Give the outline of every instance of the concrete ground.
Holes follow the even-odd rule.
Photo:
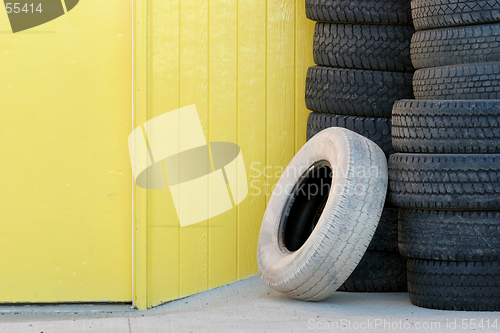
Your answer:
[[[411,305],[407,293],[338,293],[323,302],[307,303],[287,298],[267,287],[258,276],[250,279],[167,304],[148,311],[138,311],[131,309],[129,305],[72,305],[50,306],[8,306],[0,307],[0,332],[34,332],[38,333],[75,332],[121,332],[125,333],[136,332],[280,332],[334,331],[357,332],[402,332],[406,331],[423,332],[456,332],[473,330],[477,332],[500,332],[500,328],[493,328],[495,321],[500,325],[500,313],[439,311],[419,308]]]

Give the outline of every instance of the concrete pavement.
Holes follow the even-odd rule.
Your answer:
[[[338,293],[323,302],[309,303],[289,299],[267,287],[258,276],[197,295],[173,302],[151,310],[141,312],[130,309],[130,305],[94,305],[32,306],[0,307],[0,332],[58,333],[75,332],[104,332],[108,333],[155,332],[308,332],[322,331],[367,332],[455,332],[468,331],[483,332],[500,332],[500,328],[493,327],[496,320],[500,326],[500,313],[439,311],[419,308],[411,305],[407,293],[382,293],[378,294],[350,293]]]

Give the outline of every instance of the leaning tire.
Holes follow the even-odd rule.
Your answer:
[[[488,262],[467,262],[437,261],[417,259],[408,259],[408,289],[411,302],[415,305],[426,308],[445,310],[468,311],[500,311],[500,261]]]
[[[410,1],[406,0],[352,0],[348,1],[340,0],[306,0],[306,14],[309,19],[317,21],[340,23],[388,24],[391,25],[412,25]]]
[[[402,255],[413,258],[452,261],[495,261],[500,260],[500,212],[482,212],[413,210],[401,209],[399,217],[399,248]]]
[[[487,154],[500,153],[500,100],[456,100],[452,101],[414,100],[403,100],[395,103],[393,110],[392,130],[394,150],[401,153],[434,153],[457,154]]]
[[[325,129],[332,127],[339,127],[348,129],[357,133],[371,140],[381,147],[385,154],[388,156],[395,152],[392,145],[391,128],[391,119],[387,118],[354,117],[315,113],[311,113],[309,116],[307,126],[307,140],[309,140]]]
[[[389,176],[390,180],[388,198],[391,203],[403,208],[447,210],[500,210],[500,154],[483,154],[479,155],[473,154],[467,155],[463,154],[393,154],[389,160]]]
[[[412,85],[413,73],[407,73],[345,69],[317,66],[309,67],[306,80],[306,105],[309,110],[319,112],[350,116],[373,117],[383,117],[390,118],[392,114],[392,108],[395,101],[403,99],[414,99]]]
[[[416,70],[413,82],[414,90],[416,99],[456,100],[471,99],[500,99],[500,62],[460,65],[458,65]]]
[[[314,301],[322,300],[333,293],[344,283],[360,261],[373,236],[382,212],[387,184],[386,159],[383,153],[377,145],[357,134],[341,128],[332,128],[324,131],[308,142],[292,160],[280,179],[271,197],[263,219],[258,246],[258,264],[262,279],[272,288],[291,297],[303,300]],[[332,184],[326,191],[318,191],[326,183]],[[315,184],[315,193],[308,191]]]
[[[363,257],[359,264],[351,275],[346,281],[338,290],[352,292],[402,292],[407,291],[407,271],[406,258],[402,257],[398,252],[374,251],[367,251]]]
[[[500,22],[500,0],[412,0],[411,4],[413,20],[416,29],[420,30],[435,29],[433,28],[456,26],[471,25]]]
[[[414,34],[411,43],[411,57],[413,65],[416,69],[473,63],[493,62],[500,61],[500,24],[483,25],[458,27],[421,31]]]
[[[356,69],[390,71],[401,72],[415,72],[410,57],[410,43],[412,36],[415,31],[413,27],[407,26],[390,26],[324,23],[318,22],[315,29],[313,50],[315,63],[322,66]]]

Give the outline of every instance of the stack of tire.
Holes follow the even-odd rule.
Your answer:
[[[400,101],[395,104],[393,114],[393,143],[397,154],[391,156],[389,163],[389,200],[402,208],[399,217],[399,247],[402,254],[408,257],[408,288],[412,303],[418,306],[436,309],[482,311],[500,311],[500,50],[500,0],[412,0],[412,11],[416,32],[412,40],[412,58],[416,71],[414,79],[415,100]]]
[[[316,21],[314,40],[314,60],[317,65],[308,70],[306,86],[306,105],[312,112],[309,117],[307,127],[307,140],[328,127],[343,127],[369,138],[380,146],[387,156],[394,153],[392,142],[391,127],[392,107],[395,101],[406,98],[413,98],[412,80],[414,69],[411,63],[410,52],[410,43],[414,30],[411,18],[410,0],[306,0],[306,12],[309,19]],[[389,291],[406,291],[406,259],[399,254],[397,240],[397,222],[398,208],[386,204],[380,224],[368,249],[357,268],[339,290],[344,291],[378,292]]]

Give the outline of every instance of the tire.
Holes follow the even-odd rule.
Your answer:
[[[453,261],[500,261],[500,212],[469,212],[414,210],[401,209],[399,219],[399,248],[402,255],[410,258]]]
[[[349,1],[339,0],[306,0],[306,14],[309,19],[316,21],[339,23],[353,23],[376,24],[403,25],[412,25],[410,1],[406,0],[353,0]]]
[[[462,64],[479,63],[500,61],[500,24],[483,25],[458,27],[438,29],[418,32],[413,35],[411,46],[411,58],[414,67],[418,69]]]
[[[308,69],[306,84],[306,105],[309,110],[318,112],[349,116],[372,117],[392,117],[392,108],[395,101],[403,99],[414,99],[412,84],[413,74],[409,73],[388,72],[331,68],[327,67],[315,66]]]
[[[383,211],[378,226],[372,239],[368,247],[368,251],[385,251],[394,252],[398,251],[398,217],[399,209],[395,208],[389,208],[385,207]]]
[[[448,66],[416,70],[413,83],[416,99],[456,100],[471,99],[500,99],[500,62],[485,63],[462,65]]]
[[[380,118],[358,117],[313,113],[309,115],[307,126],[307,140],[309,140],[325,129],[332,127],[339,127],[348,129],[357,133],[369,139],[377,144],[384,152],[388,156],[395,152],[392,145],[391,126],[391,119],[387,118]]]
[[[500,210],[500,154],[469,155],[453,154],[444,155],[438,154],[393,154],[389,160],[389,175],[390,181],[388,198],[391,203],[403,208],[446,210]]]
[[[263,219],[258,246],[258,265],[262,280],[272,288],[290,297],[310,301],[321,300],[333,294],[349,277],[363,256],[373,236],[381,215],[385,199],[383,194],[387,188],[386,158],[378,146],[359,135],[345,129],[333,128],[324,131],[308,142],[292,160],[280,179],[271,197]],[[305,193],[304,188],[311,189],[314,184],[315,191],[310,190]],[[324,184],[332,185],[324,192]]]
[[[411,3],[413,22],[417,30],[424,30],[445,27],[471,25],[500,22],[500,0],[412,0]]]
[[[400,153],[434,153],[457,154],[485,154],[500,153],[500,100],[465,100],[461,101],[403,100],[395,103],[393,111],[392,130],[394,149]]]
[[[411,302],[416,306],[433,309],[464,311],[500,311],[500,262],[467,262],[437,261],[417,259],[408,259],[408,289]]]
[[[358,292],[403,292],[407,291],[407,260],[397,252],[375,251],[367,251],[354,271],[337,291]]]
[[[377,70],[401,72],[414,72],[410,54],[410,42],[415,29],[410,26],[390,26],[324,23],[318,22],[315,28],[313,51],[315,64],[323,66],[352,69]]]

